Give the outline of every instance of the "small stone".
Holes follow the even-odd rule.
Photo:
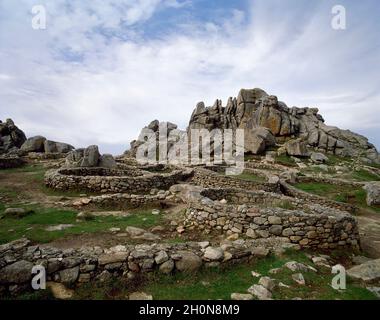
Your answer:
[[[228,239],[226,240],[233,241],[234,241],[238,239],[239,238],[239,234],[235,233],[233,234],[232,234],[226,238]]]
[[[158,252],[155,258],[155,262],[158,264],[162,264],[163,263],[169,259],[168,254],[164,251],[163,250]]]
[[[254,296],[255,296],[260,300],[271,300],[272,296],[272,294],[268,289],[261,285],[257,285],[255,284],[248,289],[248,292]]]
[[[164,274],[169,274],[173,271],[174,267],[174,263],[171,259],[161,264],[159,268],[159,271]]]
[[[261,276],[261,274],[254,271],[251,271],[252,276],[256,278]]]
[[[258,284],[263,286],[269,290],[270,291],[272,291],[275,287],[276,285],[274,280],[269,277],[261,277],[259,280]]]
[[[152,214],[155,215],[159,215],[160,214],[160,210],[156,209],[154,209],[153,211],[152,209]]]
[[[297,284],[301,285],[305,285],[306,282],[305,281],[304,276],[300,273],[295,273],[297,274],[294,274],[293,273],[292,278]]]
[[[141,301],[144,300],[153,300],[153,296],[143,292],[134,292],[129,295],[129,300]]]
[[[240,301],[244,301],[253,300],[253,295],[249,294],[233,293],[231,295],[231,300]]]
[[[269,252],[269,250],[264,247],[254,247],[253,249],[252,247],[251,254],[254,256],[260,257],[264,257],[268,256]]]
[[[222,249],[221,248],[217,248],[211,247],[210,246],[206,248],[204,255],[204,259],[208,261],[219,261],[223,259],[224,255],[224,253]]]

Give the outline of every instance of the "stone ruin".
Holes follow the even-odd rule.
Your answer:
[[[144,129],[137,139],[131,143],[131,149],[123,156],[114,158],[110,155],[101,155],[97,146],[74,150],[71,146],[52,143],[41,137],[19,139],[16,148],[40,152],[50,150],[66,153],[66,157],[60,168],[47,171],[44,181],[47,187],[57,190],[74,190],[98,194],[76,202],[82,208],[114,208],[123,209],[158,205],[173,206],[180,205],[186,208],[177,229],[179,234],[196,232],[214,239],[223,236],[228,239],[222,244],[205,241],[170,244],[159,241],[159,237],[153,237],[154,242],[135,245],[121,245],[107,249],[84,247],[79,250],[61,250],[47,246],[32,245],[24,239],[0,247],[0,285],[13,293],[22,291],[31,276],[13,277],[15,269],[27,271],[36,261],[47,267],[48,279],[72,285],[106,278],[156,270],[165,274],[198,270],[203,265],[213,267],[218,265],[245,261],[264,256],[279,249],[294,248],[326,249],[343,248],[356,250],[361,247],[355,206],[347,203],[338,202],[304,192],[293,187],[288,181],[296,179],[306,179],[311,177],[293,177],[288,168],[266,162],[247,162],[245,171],[262,177],[261,181],[250,181],[224,175],[224,166],[156,165],[141,165],[134,158],[138,148],[146,141]],[[375,148],[362,136],[333,127],[326,126],[322,117],[315,108],[288,108],[283,102],[259,89],[246,90],[242,89],[237,98],[230,98],[225,108],[218,99],[213,107],[206,108],[204,103],[198,103],[186,131],[179,130],[176,125],[167,122],[168,134],[174,132],[177,136],[187,135],[189,129],[246,129],[246,153],[268,155],[273,147],[278,147],[277,152],[299,157],[310,157],[314,163],[323,163],[327,158],[321,152],[344,156],[356,157],[364,162],[379,163],[380,158]],[[147,128],[158,138],[160,121],[155,120]],[[168,154],[175,144],[177,140],[168,140]],[[344,184],[349,182],[334,180],[336,184]],[[142,230],[129,230],[137,233]]]

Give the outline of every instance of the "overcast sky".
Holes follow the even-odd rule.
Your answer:
[[[28,137],[39,134],[53,140],[68,142],[77,147],[98,144],[102,152],[121,153],[129,147],[129,142],[137,136],[140,129],[152,120],[171,121],[185,129],[196,102],[203,100],[209,106],[219,97],[225,104],[229,96],[236,96],[240,88],[260,87],[291,106],[307,106],[319,108],[327,123],[364,134],[379,148],[380,140],[380,0],[242,0],[238,1],[218,0],[0,0],[0,119],[12,118]],[[335,30],[331,27],[332,7],[337,4],[345,5],[347,15],[347,30]],[[36,3],[45,5],[47,13],[47,29],[33,30],[31,9]]]

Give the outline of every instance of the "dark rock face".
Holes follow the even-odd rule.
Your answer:
[[[257,89],[242,89],[239,93],[237,98],[228,98],[227,106],[223,107],[221,101],[218,99],[212,107],[205,107],[203,102],[198,103],[192,114],[189,125],[189,129],[245,129],[248,135],[252,128],[261,127],[268,128],[275,137],[278,143],[283,143],[289,140],[297,138],[305,142],[308,149],[322,152],[326,152],[342,156],[356,157],[360,156],[364,160],[370,162],[380,163],[380,158],[378,153],[374,146],[368,142],[367,138],[348,130],[344,130],[326,125],[323,118],[318,112],[318,108],[309,108],[287,107],[285,103],[278,101],[277,97],[268,95],[264,90]],[[305,150],[302,150],[301,154],[306,155]]]
[[[18,150],[26,140],[26,137],[23,131],[18,128],[11,119],[7,119],[4,124],[0,119],[0,154],[5,153],[13,152],[17,152]]]

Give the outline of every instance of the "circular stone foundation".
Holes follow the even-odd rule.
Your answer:
[[[152,172],[135,167],[131,167],[123,166],[123,169],[89,168],[76,168],[52,170],[48,171],[45,175],[45,185],[53,189],[60,190],[72,190],[96,192],[109,193],[125,192],[138,193],[149,192],[152,188],[163,189],[167,189],[174,184],[187,179],[193,174],[192,170],[180,170],[175,168],[171,169],[166,168],[166,171],[158,172]]]

